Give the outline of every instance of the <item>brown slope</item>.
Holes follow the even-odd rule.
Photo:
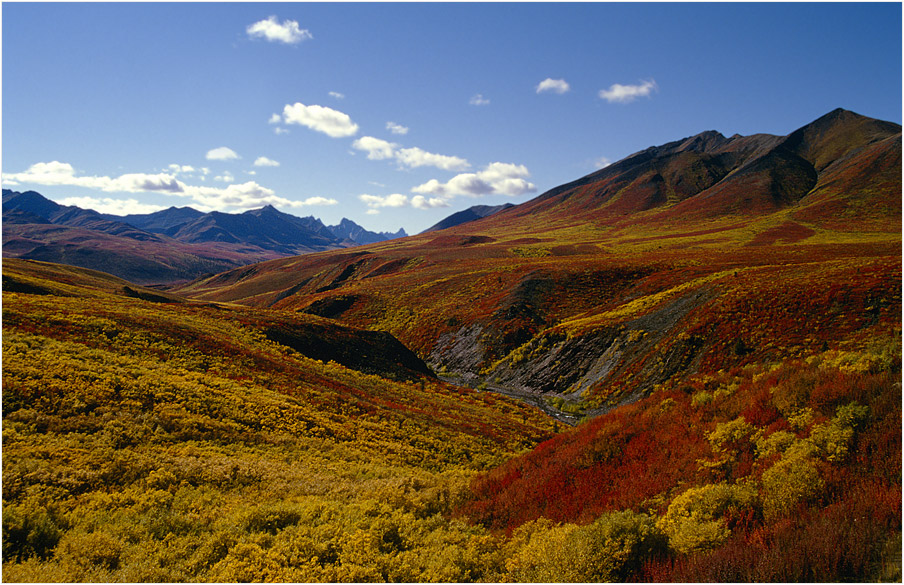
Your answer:
[[[845,187],[849,198],[864,190],[864,181],[876,182],[877,173],[889,176],[879,181],[883,199],[895,199],[894,152],[885,155],[886,150],[895,148],[893,137],[900,134],[900,126],[838,109],[784,137],[764,134],[726,138],[712,131],[642,151],[581,179],[551,190],[537,198],[500,215],[497,219],[516,217],[545,221],[570,219],[614,226],[634,223],[636,214],[645,212],[644,221],[672,225],[732,216],[752,218],[792,207],[824,183],[852,174]],[[863,156],[872,156],[876,163],[864,173],[856,174],[856,167],[865,167]]]
[[[151,239],[140,240],[123,235],[110,234],[90,229],[50,224],[21,223],[3,225],[3,256],[7,258],[23,258],[64,264],[105,271],[135,283],[156,284],[190,280],[199,274],[219,272],[237,266],[276,257],[280,254],[248,246],[224,243],[192,244],[177,241],[162,235],[152,235]]]
[[[900,231],[883,234],[836,234],[812,197],[823,185],[842,184],[844,201],[866,200],[873,180],[879,182],[873,201],[890,201],[900,196],[900,149],[893,136],[863,145],[855,141],[840,149],[833,141],[805,150],[785,147],[786,137],[763,135],[725,138],[710,132],[645,151],[519,206],[458,227],[341,253],[324,253],[269,262],[200,280],[180,290],[187,296],[315,313],[358,326],[389,331],[420,355],[476,383],[498,381],[510,389],[564,396],[576,388],[599,404],[602,396],[631,401],[665,379],[697,370],[705,356],[711,356],[707,368],[731,367],[753,355],[780,358],[760,336],[758,353],[732,350],[735,331],[759,331],[742,308],[724,327],[707,324],[708,332],[689,332],[688,321],[711,311],[712,305],[735,288],[752,304],[770,301],[757,292],[764,282],[788,280],[790,267],[800,266],[800,299],[806,298],[811,281],[823,287],[832,277],[812,276],[819,265],[858,266],[857,270],[899,264]],[[788,347],[800,347],[816,313],[802,317],[803,328],[769,331],[777,343],[791,335]],[[820,173],[800,153],[821,158],[830,146],[843,155]],[[878,209],[879,222],[900,223],[900,213],[891,204]],[[760,283],[750,283],[746,272],[771,275]],[[794,312],[795,297],[782,311]],[[852,206],[852,213],[864,215],[862,207]]]

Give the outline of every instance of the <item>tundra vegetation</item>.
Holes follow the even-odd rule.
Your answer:
[[[9,581],[901,581],[901,284],[900,127],[836,111],[791,135],[777,152],[733,173],[727,164],[751,155],[745,139],[693,139],[652,149],[524,204],[461,227],[347,250],[280,259],[204,278],[165,294],[84,270],[10,259],[3,265],[3,579]],[[524,395],[578,423],[572,428],[493,389]],[[773,165],[792,156],[808,181]],[[697,177],[694,160],[720,171],[713,178]]]
[[[862,263],[852,261],[843,298],[849,303],[885,294],[874,315],[839,312],[830,329],[821,329],[821,315],[789,310],[813,301],[785,287],[785,296],[761,282],[771,300],[757,310],[786,316],[787,326],[744,321],[714,346],[728,356],[713,367],[670,377],[641,397],[567,430],[527,405],[494,393],[448,384],[398,364],[376,374],[313,358],[267,336],[276,323],[354,344],[357,329],[304,313],[169,299],[87,274],[50,271],[49,265],[4,261],[8,288],[30,292],[3,292],[3,579],[11,581],[579,581],[640,580],[697,581],[899,579],[901,480],[900,326],[894,317],[901,299]],[[739,335],[755,347],[771,334],[768,351],[737,352],[731,343]],[[830,337],[846,326],[849,334],[839,342]],[[796,343],[798,327],[812,332]]]

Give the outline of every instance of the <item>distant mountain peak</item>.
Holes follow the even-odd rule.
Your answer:
[[[349,240],[359,245],[375,243],[388,240],[407,236],[408,235],[403,228],[394,233],[388,232],[374,232],[367,230],[350,219],[343,217],[339,224],[327,227],[337,238]]]
[[[478,205],[469,208],[455,213],[445,218],[424,231],[423,233],[441,230],[471,222],[494,214],[515,206],[510,203],[496,206]]]

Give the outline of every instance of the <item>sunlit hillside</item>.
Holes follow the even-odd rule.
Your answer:
[[[4,260],[3,449],[3,576],[5,581],[231,581],[240,580],[462,581],[500,574],[504,568],[500,542],[489,531],[450,517],[474,471],[487,469],[550,436],[555,424],[536,410],[504,397],[451,386],[417,370],[419,361],[387,338],[375,337],[316,317],[185,302],[169,297],[144,300],[134,297],[146,290],[98,273],[38,263]],[[349,345],[368,360],[343,366]],[[331,350],[337,355],[310,359],[304,352]],[[319,337],[314,349],[301,342],[311,330]]]
[[[525,203],[449,229],[361,247],[273,260],[207,277],[164,293],[98,273],[36,262],[3,261],[4,580],[173,581],[860,581],[901,579],[901,127],[838,109],[786,136],[725,137],[713,131],[648,149]]]

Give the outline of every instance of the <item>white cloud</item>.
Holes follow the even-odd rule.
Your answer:
[[[284,134],[288,134],[290,131],[287,129],[280,127],[275,127],[274,130],[275,134],[280,135]]]
[[[194,166],[186,165],[180,165],[175,163],[169,165],[167,167],[171,173],[176,174],[182,173],[186,174],[195,172]]]
[[[279,42],[287,44],[295,44],[305,40],[313,38],[312,34],[306,29],[300,29],[298,21],[286,20],[281,23],[277,22],[276,16],[271,16],[266,19],[253,23],[246,28],[247,34],[252,38],[263,38],[271,42]]]
[[[459,157],[443,155],[428,152],[416,147],[411,148],[407,148],[397,151],[395,157],[400,164],[413,168],[424,166],[433,166],[445,170],[462,170],[470,167],[468,161]]]
[[[268,204],[290,207],[337,204],[336,200],[320,197],[311,197],[302,201],[293,201],[276,195],[274,191],[251,181],[240,184],[232,184],[221,187],[211,187],[199,185],[189,185],[176,179],[173,175],[162,173],[155,174],[129,173],[117,177],[95,176],[78,176],[71,164],[55,161],[32,164],[24,173],[3,173],[2,178],[4,184],[64,185],[81,187],[108,192],[123,192],[127,193],[152,192],[175,196],[190,198],[194,206],[204,210],[237,210],[252,209]],[[110,206],[119,205],[111,200],[106,205]],[[103,203],[106,199],[96,199]],[[121,205],[128,205],[128,200]],[[217,179],[224,180],[223,175]]]
[[[176,194],[182,192],[182,185],[173,175],[164,173],[151,174],[139,173],[124,174],[116,178],[92,176],[76,176],[75,170],[70,164],[57,161],[46,163],[34,163],[23,173],[4,173],[2,177],[4,182],[9,184],[30,183],[41,185],[66,185],[90,188],[110,192],[160,192]]]
[[[281,166],[279,162],[268,158],[264,156],[260,156],[254,161],[253,165],[259,167],[263,166],[272,167],[276,167]]]
[[[413,188],[412,191],[424,195],[432,195],[439,198],[448,199],[458,195],[477,196],[493,194],[516,196],[535,191],[536,186],[525,179],[530,176],[526,166],[495,162],[490,164],[483,170],[476,173],[465,173],[457,175],[446,183],[442,183],[435,179]]]
[[[293,206],[317,206],[336,205],[339,203],[336,199],[317,196],[309,197],[302,201],[293,203]]]
[[[490,99],[484,98],[482,94],[476,94],[469,100],[469,104],[478,106],[487,105],[490,103]]]
[[[549,92],[560,94],[564,94],[570,90],[570,85],[563,79],[557,79],[547,78],[538,84],[536,88],[536,93]]]
[[[395,149],[400,145],[370,136],[363,136],[353,142],[352,146],[356,149],[367,152],[367,158],[373,160],[381,160],[395,157]]]
[[[238,154],[230,148],[223,146],[208,151],[206,155],[206,159],[211,160],[231,160],[240,158]]]
[[[358,130],[358,125],[352,122],[348,115],[334,109],[317,105],[308,106],[299,102],[291,105],[285,105],[283,113],[283,118],[286,123],[302,125],[312,129],[326,134],[331,137],[347,137],[356,134]]]
[[[402,166],[413,168],[427,166],[432,166],[445,170],[463,170],[470,167],[468,161],[459,157],[431,153],[416,147],[400,149],[398,144],[369,136],[364,136],[354,141],[352,145],[355,149],[367,152],[367,158],[373,160],[395,159]]]
[[[330,91],[329,94],[332,97],[340,100],[345,98],[345,95],[341,93],[333,91]]]
[[[96,198],[88,196],[81,197],[68,197],[57,201],[62,205],[76,206],[85,209],[92,209],[101,213],[118,215],[141,214],[146,214],[151,213],[165,209],[165,207],[151,204],[145,204],[138,202],[135,198],[125,199],[103,198]]]
[[[397,193],[385,196],[380,196],[365,194],[359,195],[359,199],[371,208],[385,208],[383,207],[395,208],[404,207],[409,205],[409,201],[406,195]]]
[[[282,120],[281,116],[277,113],[273,113],[275,114],[272,114],[268,121],[269,124],[279,124]]]
[[[229,171],[225,171],[222,175],[214,177],[215,180],[225,182],[234,182],[235,178]]]
[[[600,169],[607,167],[613,163],[608,157],[602,156],[595,160],[593,164],[595,168]]]
[[[422,195],[416,195],[411,198],[411,206],[420,209],[426,209],[448,207],[450,206],[446,200],[438,197],[427,198]]]
[[[409,128],[396,123],[391,121],[386,123],[386,129],[395,134],[399,135],[403,135],[408,134]]]
[[[620,103],[629,103],[640,97],[644,97],[649,96],[651,92],[659,88],[653,79],[640,82],[638,85],[622,85],[617,83],[612,85],[608,90],[599,90],[599,97],[606,100],[611,103],[613,102]]]

